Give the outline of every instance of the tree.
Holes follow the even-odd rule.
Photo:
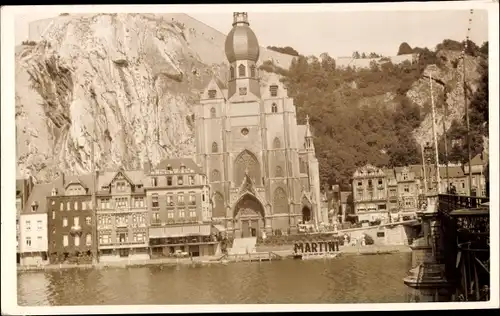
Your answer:
[[[404,42],[400,44],[397,55],[413,54],[413,50],[409,44],[405,42]]]
[[[359,59],[360,57],[360,55],[358,51],[354,51],[356,52],[353,52],[352,58],[355,59]]]

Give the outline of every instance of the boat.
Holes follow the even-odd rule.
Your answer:
[[[309,260],[327,259],[331,259],[335,258],[340,254],[337,252],[327,252],[323,253],[310,253],[294,254],[294,259]]]

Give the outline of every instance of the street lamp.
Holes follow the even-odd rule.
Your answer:
[[[95,139],[86,131],[79,139],[79,145],[80,149],[83,149],[85,144],[86,140],[84,136],[89,136],[92,142],[91,149],[91,161],[92,183],[92,190],[91,194],[92,216],[91,215],[92,223],[92,253],[93,251],[92,260],[93,264],[98,263],[98,258],[97,235],[97,222],[96,220],[97,216],[96,211],[97,207],[96,198],[96,193],[97,183],[95,168],[95,156],[94,152],[95,146]]]

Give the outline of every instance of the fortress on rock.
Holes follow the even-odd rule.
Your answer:
[[[300,222],[318,223],[327,221],[327,214],[320,213],[320,190],[318,164],[308,118],[305,125],[298,125],[295,106],[277,76],[272,77],[265,87],[260,83],[257,65],[259,58],[259,44],[256,36],[249,26],[247,13],[238,12],[233,14],[233,27],[225,40],[225,53],[230,66],[227,84],[214,77],[210,82],[201,95],[199,104],[195,107],[195,125],[196,159],[207,175],[211,191],[212,208],[212,219],[235,237],[252,237],[261,236],[264,231],[269,234],[278,230],[282,232],[294,232]]]

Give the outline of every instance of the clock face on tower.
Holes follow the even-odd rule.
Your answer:
[[[249,131],[247,128],[243,128],[241,131],[241,134],[244,136],[248,135]]]

